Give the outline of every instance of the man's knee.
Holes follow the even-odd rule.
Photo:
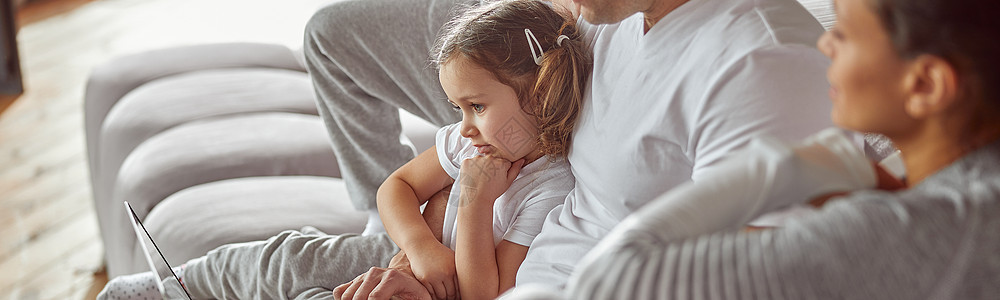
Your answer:
[[[296,239],[303,236],[300,232],[293,230],[286,230],[268,239],[264,247],[265,254],[286,251],[293,251],[297,247],[296,243]]]
[[[359,23],[375,21],[381,18],[373,18],[373,14],[378,14],[378,7],[367,7],[370,1],[348,0],[343,1],[336,1],[316,11],[307,23],[305,29],[305,39],[331,39],[333,34],[351,34],[350,30],[345,30],[345,27],[351,26],[352,27]]]

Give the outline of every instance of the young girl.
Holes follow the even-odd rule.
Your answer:
[[[578,34],[572,17],[536,0],[494,1],[474,7],[446,24],[432,54],[440,70],[440,80],[449,100],[462,115],[462,122],[439,129],[434,146],[397,170],[382,185],[377,194],[379,210],[390,236],[410,261],[412,272],[434,298],[491,299],[514,285],[514,275],[548,212],[563,201],[573,186],[573,178],[565,157],[590,68],[590,53]],[[203,257],[190,261],[177,273],[195,298],[292,298],[323,294],[374,266],[386,266],[386,257],[367,253],[372,243],[382,243],[379,237],[346,236],[326,237],[285,232],[267,241],[223,246]],[[99,298],[139,298],[146,292],[155,292],[151,274],[118,278],[110,282]],[[441,241],[432,229],[440,225],[427,223],[421,215],[420,206],[450,185]],[[273,253],[279,244],[302,246],[282,248],[296,253]]]
[[[395,171],[380,188],[377,197],[379,211],[389,235],[409,257],[413,273],[436,298],[491,299],[514,285],[514,276],[534,236],[540,231],[543,220],[553,207],[563,202],[573,183],[568,165],[563,158],[568,150],[569,139],[589,71],[586,47],[578,40],[572,19],[556,12],[547,4],[537,1],[501,1],[480,6],[447,23],[436,48],[436,61],[440,69],[440,81],[452,105],[463,114],[463,122],[445,127],[438,132],[435,146]],[[448,185],[452,186],[444,221],[443,240],[438,242],[421,218],[419,206],[432,195]]]
[[[762,139],[714,173],[668,192],[625,220],[582,262],[568,285],[569,299],[700,298],[759,299],[994,299],[1000,292],[1000,188],[1000,90],[1000,23],[994,2],[973,0],[834,0],[838,25],[819,40],[819,49],[833,60],[827,74],[831,87],[833,122],[846,129],[884,134],[900,149],[906,171],[904,185],[875,167],[836,129],[822,132],[797,145]],[[836,192],[851,192],[832,200],[812,215],[797,218],[779,229],[749,232],[737,229],[755,216],[790,203],[799,203]],[[699,236],[721,230],[731,232]]]

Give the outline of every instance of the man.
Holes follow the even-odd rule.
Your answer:
[[[682,182],[697,180],[732,150],[742,147],[754,136],[768,135],[787,140],[796,140],[830,125],[824,73],[828,60],[813,47],[823,30],[817,21],[794,0],[737,1],[709,0],[580,0],[568,6],[576,8],[585,21],[579,25],[594,51],[594,75],[574,136],[569,158],[577,184],[564,203],[550,213],[540,234],[534,241],[518,273],[517,285],[540,284],[558,287],[563,285],[579,260],[624,217],[641,208],[645,203]],[[347,297],[377,291],[377,296],[395,292],[417,294],[405,272],[375,269],[336,290]]]

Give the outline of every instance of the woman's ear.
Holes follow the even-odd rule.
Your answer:
[[[948,62],[942,58],[932,55],[921,55],[911,61],[904,82],[903,91],[906,96],[905,110],[912,118],[922,119],[947,110],[957,102],[959,94],[958,77],[957,70]]]

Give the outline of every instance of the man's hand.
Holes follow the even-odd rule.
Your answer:
[[[390,268],[383,268],[373,267],[367,272],[360,275],[350,282],[342,284],[332,291],[336,300],[346,299],[390,299],[417,300],[432,299],[425,287],[410,273],[396,269]]]
[[[388,269],[394,269],[398,271],[404,272],[408,274],[413,277],[415,277],[413,274],[411,265],[409,260],[405,253],[401,249],[390,261],[388,265]]]

